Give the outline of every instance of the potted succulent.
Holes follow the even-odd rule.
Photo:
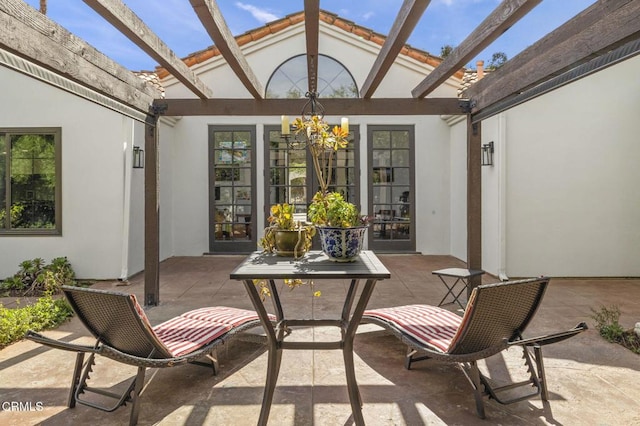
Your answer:
[[[355,205],[345,200],[341,193],[335,192],[322,193],[318,192],[314,197],[309,207],[309,220],[317,226],[319,233],[323,251],[332,261],[345,262],[353,261],[360,252],[364,243],[364,239],[368,223],[367,217],[362,217]]]
[[[265,230],[264,235],[259,241],[259,245],[263,248],[263,252],[274,253],[279,256],[284,256],[297,258],[301,257],[310,250],[312,243],[312,239],[316,232],[313,225],[296,221],[294,217],[294,207],[287,203],[273,205],[270,210],[270,215],[268,218],[269,225]],[[258,287],[263,299],[271,294],[266,280],[254,280],[254,284]],[[285,279],[284,282],[289,288],[293,289],[308,283],[300,279]],[[312,294],[317,298],[321,295],[320,291],[316,291]],[[314,286],[312,282],[309,282],[310,286]]]
[[[322,116],[315,114],[316,108],[315,93],[309,93],[312,115],[297,118],[293,124],[295,133],[306,136],[307,146],[311,153],[312,161],[319,182],[319,190],[314,196],[308,210],[308,218],[318,229],[323,250],[330,260],[342,262],[353,261],[360,251],[364,243],[364,238],[367,227],[367,220],[360,215],[356,205],[345,200],[342,194],[328,191],[332,174],[333,162],[336,151],[347,147],[349,131],[347,119],[342,119],[342,126],[335,126],[331,129]]]
[[[315,234],[315,230],[314,226],[299,221],[295,221],[293,213],[293,206],[287,203],[273,205],[270,210],[271,214],[268,219],[269,225],[265,230],[264,235],[259,242],[264,251],[270,253],[275,253],[280,256],[292,256],[296,258],[302,257],[311,247],[312,239]]]

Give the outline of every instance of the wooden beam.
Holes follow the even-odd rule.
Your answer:
[[[82,0],[89,6],[156,61],[168,71],[197,96],[204,99],[212,96],[212,92],[175,54],[139,17],[120,0]]]
[[[481,123],[472,123],[470,114],[467,118],[467,231],[467,261],[468,269],[482,270],[482,215],[481,154]],[[467,291],[467,296],[470,295],[471,289],[481,284],[481,276],[471,277]]]
[[[0,5],[0,47],[41,66],[61,76],[142,112],[146,113],[154,98],[160,98],[160,93],[130,71],[110,59],[82,40],[20,0],[1,0]]]
[[[279,116],[283,114],[295,115],[299,114],[305,102],[303,99],[266,99],[262,100],[244,99],[210,99],[206,100],[190,99],[156,99],[153,105],[167,107],[165,116],[204,116],[208,115],[219,116]],[[333,115],[341,116],[372,115],[458,115],[464,113],[461,101],[456,98],[427,98],[423,99],[401,98],[374,98],[370,99],[338,98],[321,99],[322,106]]]
[[[317,91],[318,56],[319,52],[318,48],[319,42],[319,0],[305,0],[304,3],[305,27],[308,76],[308,90],[311,94]]]
[[[231,68],[245,87],[255,99],[262,99],[264,96],[264,89],[250,67],[236,40],[229,29],[215,0],[189,0],[203,25],[216,46]]]
[[[593,74],[601,71],[609,67],[632,58],[640,54],[640,38],[627,43],[603,55],[599,56],[564,73],[550,79],[525,91],[519,93],[502,101],[494,103],[489,107],[484,108],[478,113],[472,115],[472,121],[475,122],[481,121],[528,101]]]
[[[366,98],[371,98],[373,94],[394,62],[401,50],[405,45],[408,39],[430,2],[430,0],[405,0],[383,45],[361,89],[361,97]]]
[[[440,65],[412,90],[412,96],[417,98],[426,96],[438,87],[465,65],[468,61],[481,52],[495,40],[543,0],[505,0],[458,46],[448,55]]]
[[[475,114],[499,102],[509,99],[530,88],[540,84],[568,70],[587,62],[593,58],[612,50],[630,41],[640,38],[640,1],[632,0],[600,0],[554,31],[549,34],[484,78],[466,90],[464,96],[472,99],[474,105],[472,111]]]
[[[157,125],[158,119],[157,109],[151,108],[145,124],[145,171],[144,194],[145,204],[144,209],[145,213],[144,228],[145,241],[144,250],[144,306],[157,306],[159,302],[159,267],[160,259],[159,238],[160,232],[158,188],[159,184],[159,172],[158,137]]]

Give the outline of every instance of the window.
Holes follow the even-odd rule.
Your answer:
[[[0,234],[50,234],[59,235],[61,231],[61,187],[60,183],[61,129],[39,128],[30,129],[0,129]]]
[[[271,76],[267,85],[266,98],[304,98],[307,91],[308,83],[307,55],[298,55],[282,63]],[[359,94],[354,78],[350,73],[341,63],[326,55],[318,55],[318,75],[317,90],[319,98],[357,98]]]

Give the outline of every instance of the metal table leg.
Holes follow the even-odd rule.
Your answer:
[[[448,296],[450,295],[454,298],[450,303],[457,303],[463,310],[464,308],[463,304],[459,300],[460,295],[461,297],[462,292],[466,290],[467,286],[466,282],[462,278],[458,278],[450,287],[442,276],[438,275],[440,279],[448,290],[447,292],[438,305],[439,307],[443,305]],[[459,290],[457,294],[454,293],[454,289],[461,280],[465,286]]]
[[[281,363],[283,348],[292,349],[342,349],[345,366],[345,372],[349,397],[355,424],[361,426],[365,424],[362,412],[362,401],[356,379],[353,349],[356,332],[377,280],[373,279],[367,280],[359,297],[355,296],[360,282],[354,278],[350,285],[345,300],[340,320],[285,320],[275,283],[271,280],[269,284],[278,323],[285,324],[275,329],[269,318],[259,294],[252,280],[243,281],[255,309],[260,319],[266,334],[268,351],[267,375],[261,410],[258,424],[263,426],[267,424]],[[285,327],[289,324],[295,325],[302,322],[312,325],[325,325],[329,323],[340,327],[341,331],[341,340],[331,343],[305,342],[283,342],[285,335]],[[352,306],[357,299],[357,305]]]
[[[354,339],[363,314],[375,286],[376,280],[367,280],[351,317],[347,323],[347,328],[344,337],[343,355],[345,366],[347,385],[354,421],[356,425],[365,425],[362,413],[362,401],[356,378],[353,351]],[[357,281],[353,280],[351,285],[345,303],[345,310],[347,303],[351,303],[350,297],[355,293],[357,286]]]
[[[264,329],[266,335],[268,351],[268,357],[267,374],[261,410],[258,424],[266,426],[268,419],[281,363],[282,353],[282,349],[279,344],[273,324],[270,321],[259,294],[252,280],[244,280],[245,287],[249,295],[254,308],[258,315]],[[272,296],[278,299],[273,301],[279,306],[280,304],[277,292],[274,295],[272,287]]]

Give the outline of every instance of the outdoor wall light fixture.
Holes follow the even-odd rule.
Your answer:
[[[494,164],[493,160],[494,148],[494,142],[492,141],[487,144],[483,144],[481,148],[482,152],[482,166],[493,166]]]
[[[349,122],[348,118],[342,117],[340,126],[336,126],[332,129],[324,120],[325,111],[323,106],[317,99],[317,92],[307,92],[305,96],[309,99],[303,107],[300,117],[295,119],[291,125],[288,116],[282,114],[281,121],[281,136],[291,148],[304,148],[308,146],[312,148],[324,149],[330,147],[335,141],[345,137],[349,134]],[[302,140],[298,137],[301,133],[303,136]],[[294,136],[291,135],[293,130]]]
[[[144,167],[145,161],[144,154],[144,150],[137,146],[133,146],[133,168],[136,169],[143,169]]]

